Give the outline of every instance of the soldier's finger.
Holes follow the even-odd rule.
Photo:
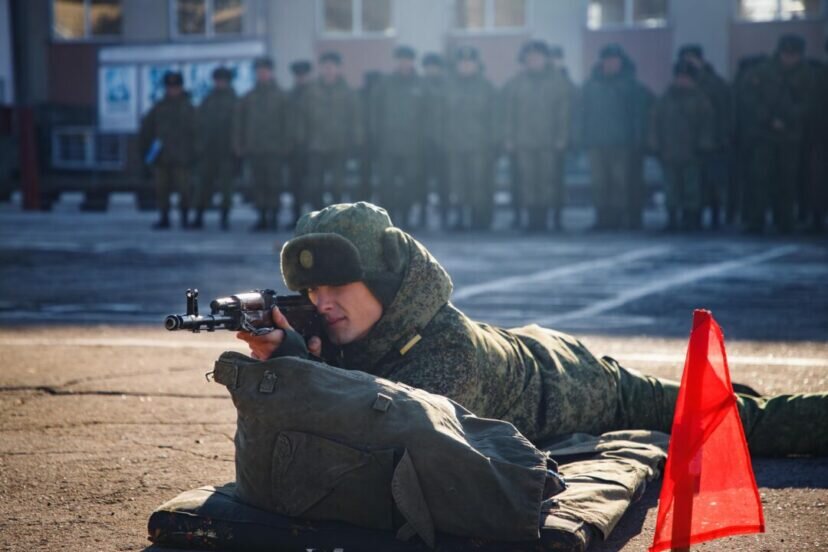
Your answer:
[[[318,357],[321,356],[322,348],[322,343],[320,337],[312,336],[308,341],[308,346],[309,352],[313,355]]]
[[[290,324],[287,319],[281,311],[277,307],[273,307],[272,312],[272,318],[276,327],[285,330],[294,330]]]

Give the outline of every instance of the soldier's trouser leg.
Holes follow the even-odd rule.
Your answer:
[[[467,178],[471,208],[471,224],[474,229],[482,230],[491,228],[493,208],[493,186],[491,158],[487,150],[469,153],[469,174]]]
[[[289,158],[289,167],[290,185],[293,198],[293,217],[296,222],[301,215],[304,204],[309,200],[313,202],[309,193],[308,172],[308,154],[304,150],[295,152]]]
[[[403,220],[408,221],[411,206],[423,197],[422,190],[422,174],[420,162],[422,158],[416,154],[407,154],[400,157],[403,180],[403,185],[400,190],[400,200],[404,218]]]
[[[626,217],[625,226],[631,229],[641,229],[643,212],[646,199],[646,186],[644,180],[644,155],[639,151],[632,151],[630,154],[630,165],[629,188],[626,200]]]
[[[403,171],[404,156],[383,153],[379,160],[378,166],[380,178],[378,192],[380,203],[389,213],[396,225],[407,225],[407,216],[408,210],[405,201],[406,194],[405,189],[406,181],[397,178]]]
[[[828,455],[828,393],[782,395],[767,397],[751,397],[737,394],[737,403],[751,454],[762,456],[774,456],[796,454]],[[670,433],[674,410],[680,384],[674,381],[647,376],[621,366],[613,360],[605,357],[604,362],[613,367],[618,377],[618,403],[617,416],[614,429],[650,429]]]
[[[465,180],[467,172],[466,169],[466,157],[464,153],[456,152],[451,152],[448,157],[448,186],[449,190],[448,194],[451,207],[457,212],[458,219],[455,226],[463,228],[464,223],[463,217],[465,201],[467,201]],[[446,213],[446,223],[448,216]]]
[[[665,201],[665,205],[670,215],[671,222],[675,220],[676,215],[679,211],[681,207],[680,198],[682,194],[681,191],[682,183],[680,165],[672,162],[662,162],[662,169],[664,181]]]
[[[551,177],[548,161],[540,150],[519,150],[516,155],[521,176],[521,200],[529,215],[528,228],[532,230],[540,230],[546,228],[546,219],[549,203],[549,180],[542,179]]]
[[[324,174],[325,176],[323,154],[315,152],[308,155],[308,171],[305,197],[309,202],[314,210],[323,208],[324,188]]]
[[[156,199],[159,211],[162,217],[165,218],[168,216],[170,207],[170,198],[172,182],[172,168],[167,166],[156,166],[154,169],[154,178],[156,190]]]
[[[339,203],[343,201],[343,196],[345,189],[345,181],[347,162],[348,157],[345,152],[335,152],[330,154],[328,168],[329,166],[332,197],[334,203]]]
[[[778,177],[776,170],[778,166],[776,159],[777,151],[773,144],[766,141],[760,141],[755,144],[752,154],[748,185],[745,190],[745,216],[748,229],[752,231],[760,231],[764,229],[766,212],[770,201],[772,181]]]
[[[796,198],[798,191],[798,184],[800,180],[801,146],[798,142],[780,144],[777,149],[778,177],[772,180],[770,190],[774,225],[782,232],[788,232],[793,229],[794,221],[794,211]]]
[[[589,151],[589,156],[593,201],[596,211],[596,227],[601,229],[606,228],[609,224],[609,188],[610,184],[609,157],[604,148],[597,148]]]
[[[562,229],[562,224],[561,217],[566,197],[565,180],[565,165],[566,155],[564,151],[555,150],[551,155],[550,163],[552,163],[551,172],[551,195],[550,204],[554,212],[554,224],[556,229]]]
[[[630,183],[631,172],[630,168],[631,152],[626,148],[610,148],[608,152],[608,169],[609,181],[607,190],[608,200],[609,223],[612,228],[620,228],[623,224],[627,207],[630,201],[631,188]]]

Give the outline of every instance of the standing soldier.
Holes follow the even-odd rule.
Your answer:
[[[547,229],[548,208],[553,207],[555,216],[555,228],[561,228],[561,212],[563,191],[556,177],[560,174],[559,166],[563,161],[563,154],[567,146],[570,111],[570,96],[567,82],[559,72],[548,70],[549,48],[543,41],[533,41],[525,49],[526,70],[515,77],[506,86],[507,90],[504,137],[504,148],[516,158],[521,187],[520,198],[522,205],[528,212],[528,230],[535,231]]]
[[[653,147],[659,154],[664,174],[668,215],[668,230],[674,230],[680,227],[687,230],[696,230],[700,228],[703,199],[702,181],[703,153],[712,149],[714,141],[714,110],[706,95],[695,82],[699,71],[694,64],[681,60],[674,66],[674,80],[656,105],[653,120]]]
[[[743,93],[757,133],[756,145],[753,150],[750,187],[746,200],[746,214],[748,231],[763,232],[766,209],[772,207],[774,225],[782,233],[793,231],[796,192],[800,174],[806,127],[816,101],[815,77],[812,68],[803,58],[805,41],[797,35],[786,35],[780,38],[774,58],[756,66],[745,77]]]
[[[495,89],[483,75],[477,50],[470,47],[460,47],[456,53],[455,73],[448,83],[446,94],[445,126],[448,154],[448,170],[451,207],[457,211],[455,227],[484,230],[491,227],[493,206],[492,153],[494,145],[495,105]],[[469,217],[464,216],[467,209]]]
[[[822,233],[825,215],[828,208],[828,99],[828,63],[810,60],[811,65],[815,73],[816,90],[813,116],[809,117],[809,125],[807,142],[811,145],[806,153],[808,164],[806,171],[806,205],[801,209],[804,220],[810,219],[810,230],[816,233]],[[828,53],[828,39],[824,48]]]
[[[584,147],[588,149],[592,178],[593,195],[597,213],[596,229],[614,229],[637,226],[636,221],[630,220],[630,205],[637,205],[640,192],[630,181],[636,172],[632,166],[633,162],[640,159],[636,152],[641,150],[641,142],[646,136],[647,117],[642,85],[636,81],[634,67],[622,48],[616,44],[609,44],[602,49],[599,60],[583,88],[580,104],[579,123],[581,127],[579,134]]]
[[[191,166],[194,160],[194,150],[196,119],[195,110],[190,101],[189,96],[183,89],[183,78],[180,72],[166,72],[162,78],[165,89],[164,97],[152,107],[142,121],[139,139],[145,162],[153,167],[160,218],[152,227],[158,229],[170,228],[169,215],[171,193],[175,191],[179,195],[178,205],[181,217],[180,221],[182,228],[188,228],[188,211],[192,185],[191,178]]]
[[[286,94],[280,89],[274,79],[272,58],[264,57],[253,62],[256,79],[255,87],[240,100],[235,118],[235,144],[237,153],[245,158],[248,164],[252,183],[252,196],[259,215],[256,224],[252,227],[252,231],[262,231],[268,228],[276,228],[278,224],[277,218],[280,205],[280,194],[283,188],[283,169],[288,148],[287,123],[288,103]]]
[[[372,112],[371,122],[378,151],[380,182],[379,196],[382,204],[399,221],[406,226],[410,223],[409,218],[411,205],[423,196],[419,194],[421,174],[420,168],[425,108],[425,93],[422,82],[415,68],[415,50],[406,46],[398,46],[394,52],[396,67],[392,73],[383,77],[377,85],[370,103]]]
[[[423,57],[423,84],[425,92],[425,110],[423,157],[421,164],[423,171],[423,193],[422,202],[424,207],[421,211],[420,225],[424,225],[431,183],[433,182],[438,193],[440,203],[442,228],[446,228],[448,224],[449,204],[449,187],[446,181],[446,146],[445,131],[446,103],[446,84],[445,63],[443,57],[435,53],[429,53]]]
[[[331,196],[331,203],[340,203],[344,192],[347,160],[362,140],[362,128],[358,97],[348,85],[342,75],[340,54],[334,52],[326,52],[319,57],[319,77],[308,91],[307,128],[307,140],[309,155],[309,181],[315,201],[320,201],[314,208],[323,208],[322,201],[325,190],[329,189]]]
[[[574,138],[572,130],[577,116],[578,90],[571,77],[565,64],[563,47],[559,45],[550,45],[550,70],[558,73],[566,83],[570,116],[568,123],[567,134],[568,139],[567,148],[562,155],[561,161],[558,165],[558,171],[555,176],[554,187],[560,191],[557,195],[560,201],[557,211],[561,213],[566,201],[566,188],[565,179],[567,160],[567,152],[573,148]],[[562,226],[562,214],[555,217],[556,228],[560,230]]]
[[[233,117],[236,109],[237,97],[232,85],[233,73],[229,68],[219,67],[214,70],[212,75],[214,85],[197,110],[198,134],[200,165],[200,178],[197,196],[197,209],[193,227],[202,229],[204,211],[211,206],[214,194],[217,190],[221,192],[221,204],[220,225],[223,230],[228,230],[228,219],[234,191],[235,161],[232,136]]]
[[[365,71],[363,85],[359,92],[359,99],[363,132],[362,144],[359,150],[360,180],[358,195],[359,200],[372,201],[374,189],[374,178],[376,170],[377,152],[377,141],[374,134],[376,129],[372,127],[373,114],[370,103],[375,95],[377,87],[382,78],[382,73],[375,70]]]
[[[308,122],[308,99],[311,86],[311,79],[312,63],[303,60],[292,63],[290,67],[294,80],[293,87],[289,93],[288,101],[290,106],[288,118],[288,132],[290,140],[290,151],[288,158],[290,184],[293,200],[293,225],[297,222],[302,213],[304,203],[308,200],[313,208],[321,208],[321,198],[309,195],[307,178],[308,168],[307,126]]]
[[[730,156],[732,119],[731,95],[728,85],[715,71],[711,64],[704,60],[702,46],[695,44],[689,44],[682,47],[679,52],[679,60],[692,64],[697,70],[696,80],[698,87],[706,96],[714,111],[714,124],[713,147],[705,156],[703,161],[702,176],[703,203],[711,208],[711,226],[717,228],[720,221],[720,213],[723,201],[725,209],[725,219],[728,223],[733,222],[737,202],[733,188],[729,162]]]

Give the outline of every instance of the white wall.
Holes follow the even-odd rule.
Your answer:
[[[532,38],[542,39],[551,44],[557,44],[563,47],[566,64],[569,69],[571,77],[577,82],[583,81],[582,69],[583,65],[582,58],[583,53],[582,36],[585,29],[588,0],[530,0],[531,4],[530,16],[530,26]]]
[[[269,2],[269,33],[271,42],[268,46],[271,54],[275,57],[277,78],[282,88],[289,88],[292,84],[292,77],[290,71],[290,64],[294,61],[301,59],[314,61],[314,47],[316,35],[316,0],[280,0]]]
[[[12,42],[9,0],[0,0],[0,77],[3,83],[0,92],[0,103],[9,104],[14,103],[14,76],[12,52]]]
[[[719,74],[725,77],[729,77],[729,28],[733,13],[733,3],[721,0],[698,0],[688,1],[670,1],[671,23],[674,28],[674,49],[672,59],[682,45],[688,43],[697,43],[702,45],[706,58],[714,67]]]
[[[431,52],[443,53],[446,34],[449,28],[450,3],[445,0],[396,0],[394,5],[395,13],[395,24],[397,28],[397,43],[412,46],[417,52],[420,59],[424,53]]]

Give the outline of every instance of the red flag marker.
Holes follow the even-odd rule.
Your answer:
[[[649,550],[655,552],[670,549],[688,549],[691,545],[731,535],[764,532],[764,521],[761,503],[728,369],[722,331],[708,310],[696,310],[672,427],[669,449],[661,492],[654,541]]]

